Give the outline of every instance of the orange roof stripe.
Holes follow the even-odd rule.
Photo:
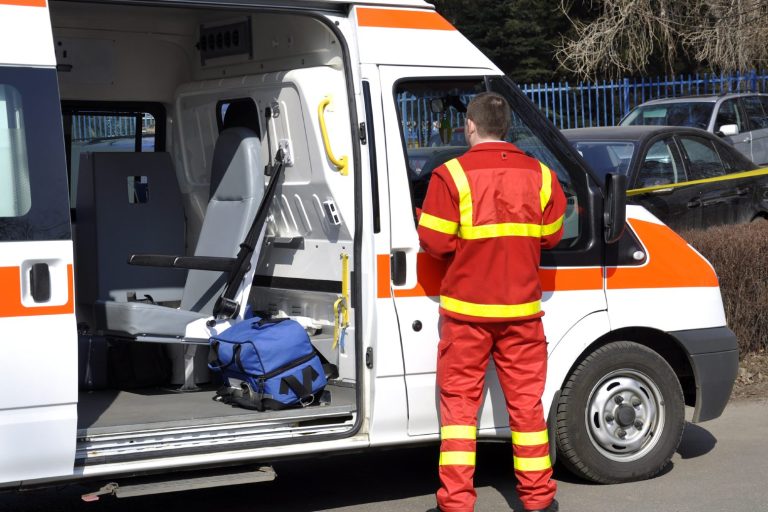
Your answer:
[[[47,7],[47,0],[0,0],[0,5],[24,6],[29,7]]]
[[[411,29],[441,30],[448,31],[457,30],[449,22],[438,13],[434,11],[425,11],[375,8],[357,8],[357,15],[358,25],[362,27],[394,28]]]

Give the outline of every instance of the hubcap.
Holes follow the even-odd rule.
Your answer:
[[[591,391],[588,399],[585,417],[588,433],[593,446],[602,454],[612,460],[626,462],[639,459],[649,452],[658,442],[660,434],[663,430],[665,417],[663,396],[653,380],[643,373],[633,369],[622,369],[609,373],[595,385]]]

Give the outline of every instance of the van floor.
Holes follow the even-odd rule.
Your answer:
[[[334,417],[346,417],[355,411],[356,391],[354,387],[330,384],[325,387],[330,394],[330,403],[276,411],[254,411],[228,405],[213,400],[217,388],[212,386],[204,387],[197,391],[183,392],[171,391],[165,388],[148,388],[129,391],[108,390],[80,392],[78,404],[78,435],[82,436],[183,426],[230,423],[244,421],[268,421],[297,418]]]

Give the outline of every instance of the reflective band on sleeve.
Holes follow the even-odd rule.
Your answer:
[[[445,296],[440,296],[440,306],[446,310],[470,316],[489,318],[515,318],[533,315],[541,311],[541,307],[540,300],[528,303],[508,305],[484,304],[477,304],[463,301]]]
[[[540,471],[550,469],[551,467],[550,457],[548,456],[530,458],[522,457],[513,457],[515,470],[522,471]]]
[[[419,226],[425,227],[445,234],[452,235],[457,234],[459,227],[458,223],[450,221],[422,212],[419,221]]]
[[[455,451],[440,452],[439,464],[440,466],[451,465],[459,465],[474,466],[476,459],[476,452]]]
[[[540,238],[542,235],[542,226],[534,224],[512,223],[503,223],[501,224],[494,224],[474,226],[466,226],[462,225],[459,229],[459,237],[463,239],[479,239],[512,236]]]
[[[546,430],[535,432],[512,432],[512,443],[519,446],[536,446],[546,444],[548,444],[548,431]]]
[[[544,212],[546,207],[549,202],[551,196],[552,188],[552,184],[551,182],[552,178],[550,169],[544,164],[540,162],[540,164],[542,175],[542,184],[540,192],[541,207],[541,211]]]
[[[472,440],[476,439],[476,432],[477,428],[475,426],[455,425],[450,425],[448,426],[443,426],[440,431],[441,439],[467,439]]]
[[[445,163],[445,165],[450,173],[459,194],[460,224],[463,226],[472,226],[473,222],[473,209],[471,193],[466,175],[461,165],[457,159],[453,159]]]
[[[558,232],[562,228],[564,220],[564,216],[562,216],[553,223],[541,226],[541,236],[546,236],[551,235]]]

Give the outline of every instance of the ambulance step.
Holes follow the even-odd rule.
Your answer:
[[[98,501],[101,496],[114,496],[118,498],[125,498],[190,490],[265,482],[274,480],[277,475],[271,466],[261,465],[263,466],[249,466],[181,473],[174,475],[165,474],[154,477],[146,477],[139,480],[131,480],[127,485],[121,485],[116,482],[111,482],[103,486],[97,491],[82,495],[81,499],[86,502]]]

